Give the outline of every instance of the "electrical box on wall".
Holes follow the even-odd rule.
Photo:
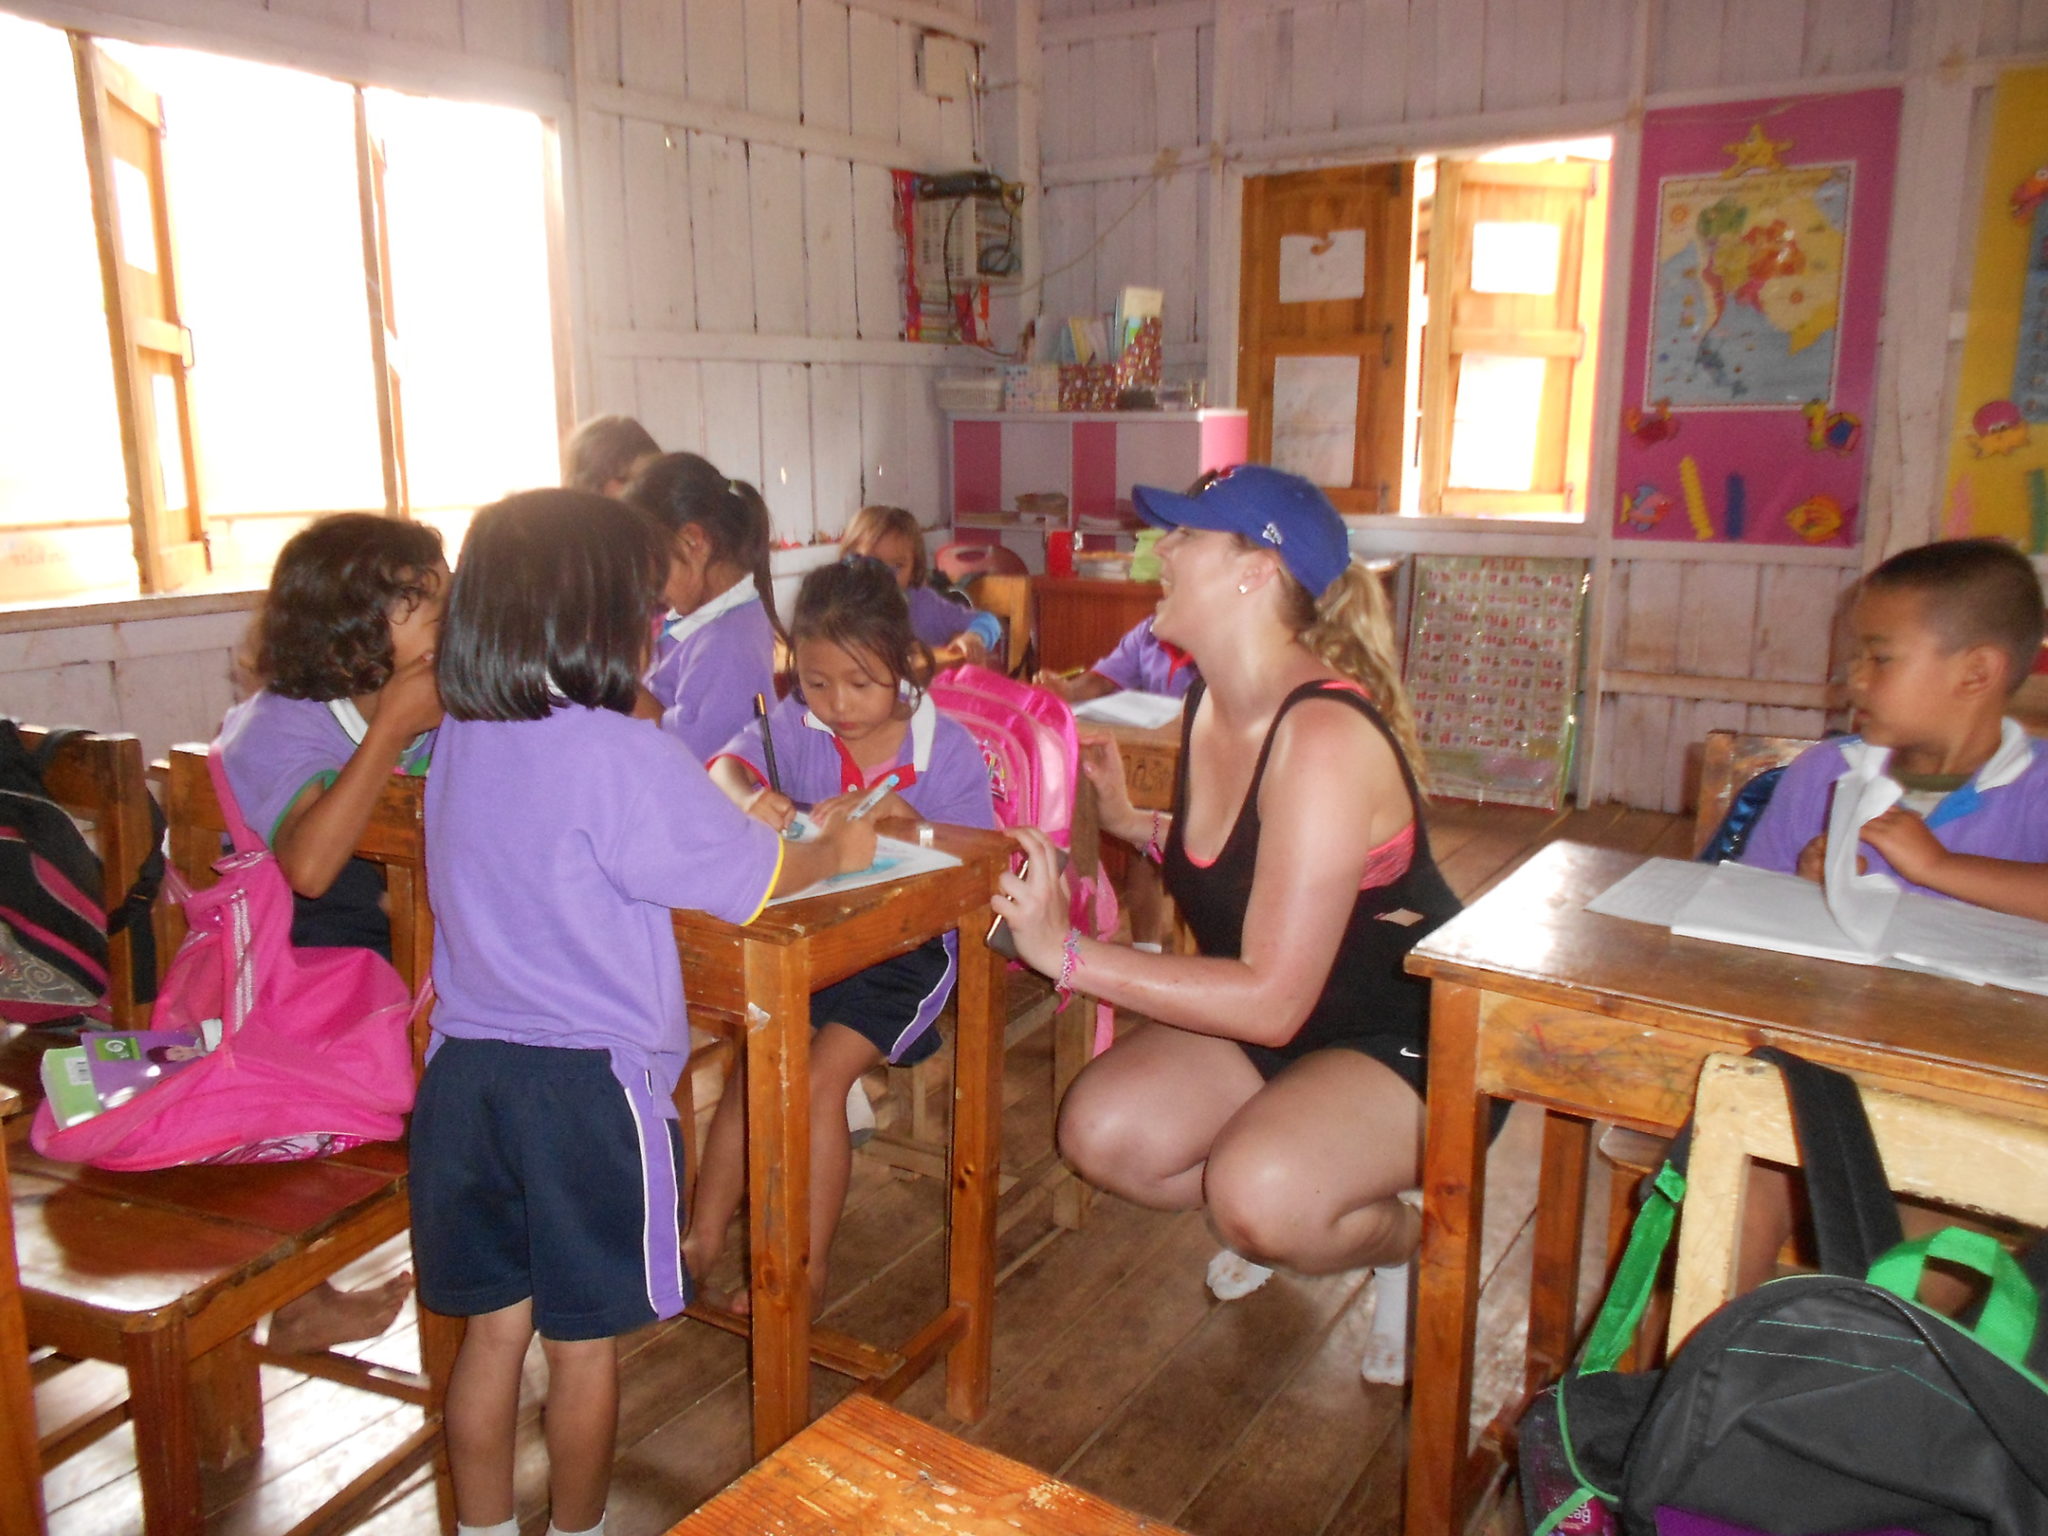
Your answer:
[[[917,48],[917,79],[921,94],[943,100],[965,100],[971,91],[978,68],[977,52],[970,42],[941,33],[925,32],[920,35]]]
[[[987,322],[990,294],[1015,290],[1022,271],[1017,222],[1025,189],[979,170],[911,178],[904,206],[912,313],[907,318],[907,333],[920,339],[988,342]]]

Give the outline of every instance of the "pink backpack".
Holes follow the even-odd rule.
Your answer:
[[[1079,771],[1078,733],[1070,706],[1052,692],[975,665],[961,665],[935,676],[929,691],[936,707],[962,724],[973,736],[988,768],[998,823],[1004,827],[1038,826],[1064,848],[1069,842]]]
[[[208,764],[235,849],[214,866],[221,876],[213,886],[193,892],[172,877],[173,894],[183,905],[191,929],[167,970],[149,1025],[153,1031],[188,1030],[211,1018],[223,1020],[223,1041],[213,1052],[128,1101],[66,1129],[58,1130],[48,1102],[39,1107],[30,1136],[36,1151],[52,1158],[126,1171],[202,1163],[281,1161],[320,1156],[399,1136],[415,1090],[409,1027],[415,1005],[393,965],[366,949],[294,947],[290,941],[293,895],[272,854],[247,826],[232,795],[216,742]]]
[[[1050,691],[969,663],[936,675],[929,690],[935,706],[964,726],[975,739],[989,772],[996,816],[1001,827],[1036,826],[1062,848],[1069,847],[1080,774],[1078,732],[1070,705]],[[1084,934],[1104,938],[1116,930],[1119,908],[1109,879],[1100,872],[1073,878],[1072,921]],[[1113,1038],[1110,1008],[1099,1004],[1095,1049],[1098,1055]]]

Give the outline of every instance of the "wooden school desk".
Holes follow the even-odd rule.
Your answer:
[[[16,1251],[4,1138],[0,1138],[0,1536],[40,1536],[45,1527],[38,1435]],[[23,1102],[13,1090],[0,1085],[0,1122],[20,1114]]]
[[[2027,994],[1904,971],[1820,961],[1677,936],[1662,928],[1585,912],[1585,904],[1641,862],[1641,855],[1555,842],[1410,953],[1409,970],[1433,978],[1426,1143],[1405,1536],[1456,1533],[1504,1463],[1493,1429],[1467,1454],[1490,1096],[1528,1100],[1548,1110],[1539,1183],[1526,1383],[1538,1386],[1560,1374],[1571,1354],[1591,1119],[1669,1135],[1688,1115],[1699,1067],[1706,1054],[1772,1044],[1877,1083],[2048,1123],[2048,1001]]]
[[[689,911],[674,915],[689,1004],[739,1015],[744,1021],[747,1086],[746,1134],[751,1278],[751,1321],[695,1307],[693,1317],[746,1331],[750,1336],[756,1456],[766,1456],[802,1428],[809,1416],[809,1369],[813,1360],[862,1379],[866,1390],[887,1400],[897,1395],[943,1352],[947,1358],[947,1411],[972,1422],[984,1413],[990,1384],[1005,986],[1002,959],[985,945],[989,899],[1014,845],[999,834],[940,826],[935,843],[963,860],[961,866],[900,881],[768,908],[745,928]],[[886,1350],[811,1325],[809,1289],[809,1101],[810,993],[956,928],[959,935],[948,1239],[948,1300],[941,1312],[898,1349]],[[909,824],[884,822],[882,830],[903,836]]]
[[[673,1528],[668,1536],[752,1536],[771,1531],[790,1536],[831,1536],[851,1532],[919,1532],[939,1536],[1000,1532],[1007,1536],[1179,1536],[1172,1527],[1139,1517],[1031,1467],[981,1448],[858,1393],[846,1399]]]

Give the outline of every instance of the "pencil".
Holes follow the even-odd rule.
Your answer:
[[[768,709],[764,694],[757,692],[754,696],[754,710],[756,718],[760,723],[765,764],[769,788],[776,794],[782,793],[768,716]]]
[[[862,819],[877,806],[886,795],[895,788],[901,776],[892,772],[871,790],[848,814],[849,821]]]

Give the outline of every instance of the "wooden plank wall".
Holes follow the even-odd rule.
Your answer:
[[[1716,725],[1810,735],[1822,728],[1836,611],[1859,566],[1933,535],[1947,408],[1928,378],[1949,376],[1951,313],[1966,301],[1955,232],[1964,227],[1973,114],[1993,62],[2048,52],[2048,0],[1156,0],[1042,0],[1046,311],[1051,316],[1106,310],[1126,283],[1166,287],[1169,363],[1208,371],[1212,399],[1226,399],[1234,376],[1237,233],[1232,215],[1242,175],[1588,132],[1616,133],[1618,184],[1632,179],[1631,122],[1639,109],[1831,86],[1904,85],[1906,114],[1863,552],[1721,550],[1651,560],[1612,540],[1602,518],[1557,540],[1558,552],[1590,556],[1596,577],[1593,661],[1605,681],[1587,710],[1594,737],[1582,788],[1641,807],[1674,811],[1687,794],[1686,749]],[[1374,532],[1373,546],[1485,552],[1490,533],[1467,522],[1456,532]],[[1592,505],[1610,505],[1612,449],[1596,447]],[[1615,220],[1626,230],[1629,192],[1620,184]],[[1619,347],[1619,303],[1603,351]],[[1513,553],[1540,541],[1517,528]]]
[[[910,8],[814,0],[578,0],[574,7],[575,170],[584,273],[585,412],[621,411],[638,416],[667,448],[703,452],[731,474],[760,484],[784,539],[831,538],[864,500],[906,504],[927,521],[937,516],[943,465],[942,421],[931,400],[931,367],[961,356],[902,340],[899,243],[893,230],[891,167],[946,171],[970,166],[976,151],[971,104],[925,97],[916,86],[916,48],[924,20],[984,41],[971,0],[924,0]]]

